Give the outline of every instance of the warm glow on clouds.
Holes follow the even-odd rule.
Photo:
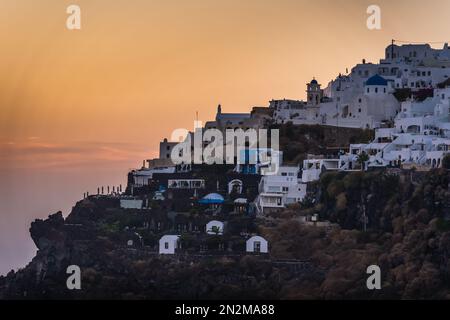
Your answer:
[[[141,146],[134,144],[78,141],[68,141],[63,144],[57,143],[41,142],[39,138],[35,137],[31,137],[27,140],[16,142],[0,142],[0,161],[3,163],[9,163],[8,170],[14,169],[55,170],[68,170],[80,167],[91,167],[100,170],[104,167],[128,168],[132,164],[138,165],[135,159],[143,159],[150,156],[157,156],[157,151],[147,150]],[[0,168],[1,171],[7,168]]]

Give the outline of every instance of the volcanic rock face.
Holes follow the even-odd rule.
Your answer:
[[[62,230],[64,223],[64,219],[61,211],[49,216],[47,220],[44,221],[39,219],[32,222],[30,229],[30,234],[35,244],[39,250],[48,250],[53,244],[57,245],[58,244],[63,245],[66,237]]]

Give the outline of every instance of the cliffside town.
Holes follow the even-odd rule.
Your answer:
[[[96,194],[85,194],[65,219],[60,212],[33,223],[29,231],[39,251],[29,265],[0,279],[0,298],[153,298],[273,298],[277,299],[332,298],[450,298],[450,174],[450,159],[448,155],[450,143],[450,51],[447,45],[438,50],[426,45],[393,46],[386,47],[386,56],[377,64],[363,62],[354,67],[348,75],[340,75],[323,90],[315,78],[307,86],[307,101],[273,100],[268,107],[256,107],[248,114],[223,113],[219,104],[215,120],[198,127],[180,142],[162,140],[158,158],[144,161],[143,166],[129,172],[126,189],[99,187]],[[267,130],[271,146],[248,145],[234,154],[227,148],[224,157],[232,161],[210,163],[190,161],[175,162],[180,146],[189,151],[194,149],[195,137],[205,135],[208,130],[223,133],[252,130]],[[382,290],[368,291],[366,285],[366,267],[372,264],[379,265],[383,273]],[[66,268],[75,264],[82,269],[82,290],[68,290]],[[207,148],[212,142],[201,141],[201,146]],[[279,148],[274,148],[275,136],[279,141]]]

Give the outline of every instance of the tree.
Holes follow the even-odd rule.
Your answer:
[[[221,230],[220,231],[220,227],[216,226],[212,226],[211,228],[211,232],[212,232],[217,235],[220,234]]]
[[[361,166],[361,170],[362,172],[365,168],[365,163],[369,160],[369,156],[363,150],[358,156],[357,161],[360,165]]]
[[[442,167],[445,169],[450,170],[450,154],[446,154],[443,159],[442,162]]]

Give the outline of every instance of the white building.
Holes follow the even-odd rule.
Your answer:
[[[243,189],[243,184],[242,180],[238,179],[234,179],[228,183],[228,194],[236,193],[237,194],[241,194]]]
[[[158,167],[150,169],[148,168],[142,168],[137,170],[133,170],[132,172],[133,182],[132,186],[134,187],[138,187],[147,186],[151,180],[153,176],[154,173],[173,173],[175,172],[175,168],[176,167],[173,166],[169,167]]]
[[[433,168],[441,166],[442,158],[450,151],[450,117],[450,87],[434,89],[434,98],[428,98],[424,101],[420,102],[409,101],[402,103],[402,109],[396,118],[394,128],[381,130],[377,130],[375,140],[370,144],[366,145],[362,145],[359,152],[365,152],[371,156],[367,166],[408,165]]]
[[[369,144],[351,144],[349,152],[338,159],[309,159],[304,161],[302,180],[306,182],[318,180],[323,170],[341,170],[345,171],[364,170],[376,167],[398,166],[413,167],[424,170],[441,166],[443,157],[450,152],[450,81],[446,81],[433,91],[433,97],[427,98],[423,101],[406,101],[401,104],[401,110],[395,118],[393,128],[379,128],[375,130],[375,139]],[[365,153],[367,160],[361,163],[360,158]],[[332,160],[338,165],[328,166],[324,162],[330,163]]]
[[[446,43],[443,49],[434,49],[427,45],[387,46],[385,59],[381,59],[378,64],[368,63],[364,60],[361,64],[357,64],[348,75],[339,75],[335,80],[331,81],[325,89],[321,89],[320,85],[314,78],[307,86],[307,102],[291,100],[272,100],[269,106],[273,111],[273,118],[276,123],[285,123],[290,121],[294,124],[318,124],[334,126],[358,128],[378,128],[386,122],[391,122],[400,110],[400,104],[393,94],[396,90],[407,89],[417,93],[419,90],[436,88],[441,83],[450,77],[449,47]]]
[[[306,184],[302,183],[301,179],[299,179],[299,167],[282,166],[278,168],[277,174],[273,175],[266,175],[262,177],[259,186],[259,194],[255,201],[256,207],[259,213],[262,214],[281,209],[290,204],[301,202],[306,195]]]
[[[143,207],[143,200],[139,199],[120,199],[120,207],[124,209],[142,209]]]
[[[340,163],[339,159],[315,159],[307,159],[303,161],[302,175],[301,180],[304,183],[312,182],[318,180],[322,172],[328,170],[340,170]]]
[[[164,235],[159,241],[159,254],[175,254],[175,250],[177,249],[180,236],[178,235]]]
[[[205,180],[203,179],[169,179],[168,182],[168,188],[171,189],[204,189],[205,187]]]
[[[218,105],[215,121],[208,121],[205,125],[205,129],[217,129],[225,133],[226,130],[235,130],[240,129],[244,130],[251,129],[258,129],[264,127],[265,121],[271,118],[270,113],[268,108],[260,107],[253,107],[251,113],[223,113],[221,105]]]
[[[260,236],[253,236],[246,241],[246,252],[255,253],[268,253],[268,241],[262,237]]]
[[[273,119],[276,123],[281,124],[299,118],[304,111],[306,104],[305,102],[298,100],[290,100],[285,99],[281,100],[274,100],[270,101],[269,108],[273,110]]]
[[[172,149],[179,143],[177,142],[169,142],[167,138],[164,139],[164,140],[160,142],[160,148],[159,155],[159,159],[163,160],[164,159],[170,159],[171,157]]]
[[[224,231],[224,223],[220,221],[215,220],[211,220],[213,221],[208,222],[206,226],[206,233],[212,235],[222,235]]]

